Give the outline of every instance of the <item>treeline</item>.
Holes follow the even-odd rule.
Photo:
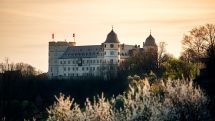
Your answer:
[[[22,76],[27,77],[41,74],[42,72],[43,71],[38,70],[34,67],[33,66],[22,62],[18,63],[9,62],[9,58],[5,58],[5,61],[0,63],[0,73],[3,73],[7,71],[15,71],[19,70],[21,72]]]
[[[16,120],[31,119],[34,117],[39,120],[43,120],[47,118],[47,112],[46,108],[53,104],[55,100],[54,95],[58,95],[59,93],[63,93],[68,96],[69,95],[75,98],[75,101],[79,103],[81,107],[83,106],[86,98],[93,100],[95,96],[103,92],[106,97],[110,98],[114,95],[122,94],[128,87],[128,82],[123,80],[119,78],[114,80],[105,81],[97,78],[91,77],[90,79],[80,80],[49,80],[46,73],[36,75],[33,73],[30,75],[26,75],[20,70],[10,69],[8,70],[4,70],[4,72],[0,74],[0,119],[4,117],[8,120]],[[26,72],[29,74],[30,72]]]

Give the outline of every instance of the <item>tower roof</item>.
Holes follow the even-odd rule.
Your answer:
[[[150,32],[150,35],[146,38],[144,46],[157,46],[155,42],[155,40],[153,36],[152,36]]]
[[[108,33],[105,43],[120,43],[118,39],[117,34],[113,31],[113,27],[111,31],[109,34]]]

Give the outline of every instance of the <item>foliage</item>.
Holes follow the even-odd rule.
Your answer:
[[[211,46],[215,45],[215,25],[213,24],[207,24],[203,26],[199,26],[194,28],[186,35],[184,35],[182,42],[183,47],[184,51],[182,54],[182,57],[188,61],[191,62],[199,63],[201,58],[202,58],[206,57],[207,49]]]
[[[204,88],[208,95],[213,99],[215,98],[214,94],[215,90],[214,88],[215,82],[214,70],[215,66],[215,46],[212,45],[208,48],[207,53],[207,58],[205,60],[205,66],[206,64],[205,68],[201,69],[201,73],[200,74],[195,80],[202,88]],[[214,104],[213,106],[215,106]],[[214,111],[215,113],[215,110]]]
[[[207,34],[205,41],[206,40],[208,44],[208,47],[206,48],[207,52],[206,53],[206,57],[202,59],[202,61],[205,65],[205,68],[203,68],[200,70],[200,74],[195,80],[205,91],[210,98],[211,101],[209,105],[211,114],[214,116],[215,112],[215,102],[214,104],[215,96],[215,87],[214,89],[215,81],[214,71],[215,65],[215,25],[213,24],[206,24],[205,26]]]
[[[42,120],[47,118],[47,113],[46,108],[52,104],[55,100],[53,96],[61,92],[74,98],[75,98],[75,102],[78,102],[81,109],[85,104],[85,99],[88,97],[91,101],[95,95],[104,92],[105,98],[110,98],[114,95],[122,94],[124,90],[128,89],[128,84],[126,80],[117,79],[108,81],[103,80],[96,78],[91,77],[90,79],[84,80],[57,80],[59,79],[54,80],[50,80],[42,76],[38,75],[29,78],[27,77],[21,76],[20,77],[21,73],[14,74],[15,71],[8,71],[0,75],[0,120],[3,116],[7,120],[21,120],[25,119],[29,120],[33,117],[37,120]]]
[[[164,78],[179,79],[191,80],[195,78],[197,73],[197,69],[196,64],[190,63],[188,63],[184,61],[179,59],[172,58],[167,61],[168,62],[163,63],[163,67],[165,71]]]
[[[0,62],[0,73],[3,73],[9,71],[20,71],[22,75],[23,76],[27,77],[37,75],[42,74],[42,72],[38,70],[34,67],[28,64],[20,62],[21,63],[17,63],[9,62],[9,59],[7,58],[6,57],[5,62]]]
[[[158,56],[157,47],[152,47],[154,48],[150,48],[150,50],[144,50],[144,51],[138,48],[134,49],[130,52],[130,56],[126,60],[121,63],[120,64],[118,69],[121,71],[128,72],[128,75],[125,76],[128,77],[126,76],[133,74],[140,74],[149,72],[151,70],[156,71],[157,67]],[[161,55],[163,56],[164,49],[163,47],[163,51]],[[147,52],[148,51],[150,52]]]
[[[211,78],[214,78],[214,74],[215,62],[215,45],[211,45],[208,49],[207,52],[208,60],[206,62],[206,68],[208,73]]]
[[[150,84],[152,84],[156,82],[157,81],[157,77],[155,73],[152,71],[150,71],[148,75],[147,73],[145,76],[145,78],[147,78]]]
[[[146,120],[150,121],[165,120],[167,121],[170,120],[201,121],[206,120],[210,120],[210,116],[207,108],[208,100],[204,93],[202,92],[200,88],[194,86],[192,82],[185,81],[181,80],[167,80],[164,84],[163,80],[156,84],[160,86],[159,91],[154,91],[155,87],[154,89],[149,83],[147,79],[143,80],[135,77],[128,77],[133,79],[128,92],[121,95],[116,96],[109,100],[105,99],[103,95],[96,100],[96,99],[91,103],[87,98],[85,108],[81,109],[73,103],[73,100],[69,100],[69,97],[65,98],[64,94],[59,96],[61,97],[56,97],[57,101],[55,104],[48,109],[49,116],[48,120],[52,120],[77,121],[133,121]],[[160,95],[160,92],[163,92],[163,95]]]

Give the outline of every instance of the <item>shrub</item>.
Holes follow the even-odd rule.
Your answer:
[[[130,81],[133,81],[132,85],[130,85],[130,90],[122,95],[115,96],[111,100],[107,100],[103,95],[103,94],[92,102],[90,102],[87,98],[86,102],[85,107],[81,110],[78,105],[74,104],[70,97],[65,98],[65,96],[61,94],[60,97],[56,97],[57,101],[54,105],[47,109],[49,115],[48,120],[52,120],[75,121],[135,121],[144,120],[148,121],[167,120],[181,120],[198,121],[209,120],[211,119],[207,108],[208,104],[208,99],[199,87],[195,87],[191,81],[190,82],[181,80],[168,80],[164,83],[163,81],[159,81],[159,83],[155,83],[159,86],[159,90],[154,91],[154,85],[150,85],[147,79],[143,80],[133,80],[137,77]],[[128,78],[132,79],[131,77]]]

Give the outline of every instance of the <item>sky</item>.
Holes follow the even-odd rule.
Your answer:
[[[0,62],[4,61],[7,56],[10,62],[22,62],[27,63],[39,69],[44,72],[48,72],[48,42],[51,41],[51,34],[55,32],[55,41],[73,41],[72,34],[75,33],[77,45],[98,45],[105,41],[107,35],[111,30],[112,24],[114,27],[114,31],[117,33],[119,41],[122,43],[134,45],[141,45],[149,35],[151,30],[152,35],[155,39],[157,44],[160,42],[166,42],[167,44],[166,51],[178,58],[182,51],[181,42],[183,35],[189,32],[194,27],[208,23],[215,24],[215,0],[0,0]]]

